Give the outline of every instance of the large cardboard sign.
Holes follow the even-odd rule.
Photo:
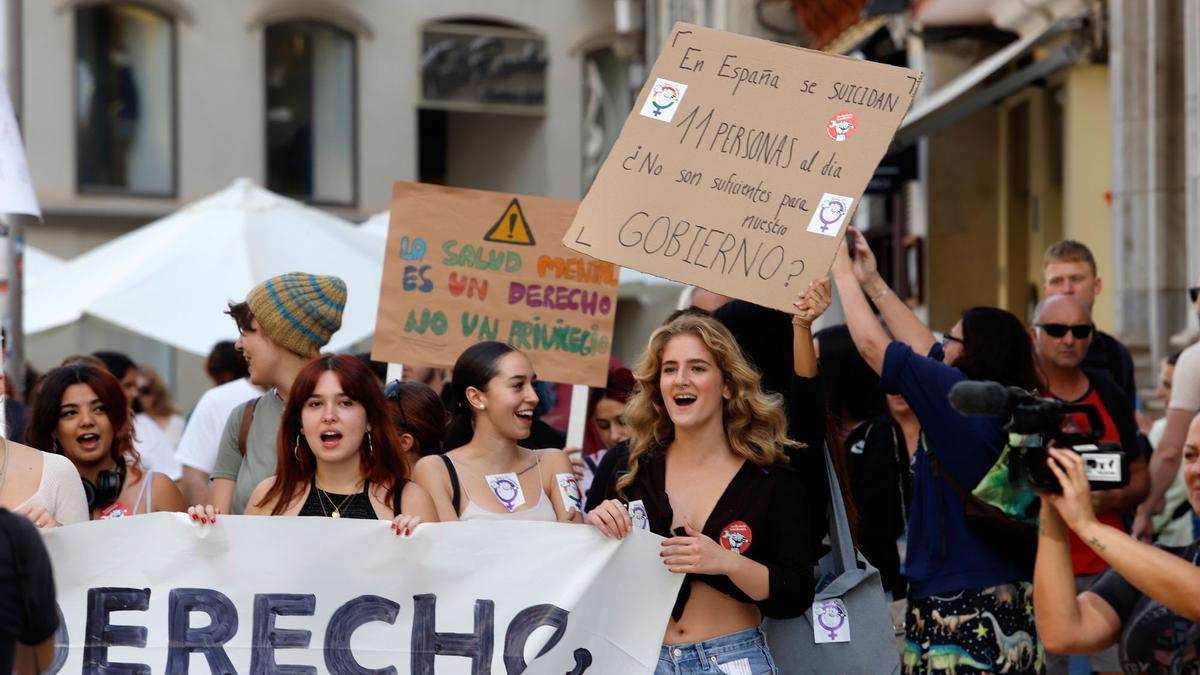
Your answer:
[[[605,385],[617,299],[619,267],[575,252],[560,243],[579,206],[576,202],[412,183],[395,183],[373,351],[376,360],[450,368],[464,348],[483,340],[502,340],[525,352],[532,360],[539,379],[597,386]]]
[[[422,525],[411,538],[396,538],[386,522],[282,517],[224,516],[213,526],[197,526],[181,514],[155,514],[124,519],[83,523],[46,532],[61,615],[53,673],[412,673],[421,675],[483,673],[648,673],[654,670],[670,611],[683,576],[667,572],[658,554],[661,538],[641,530],[620,541],[605,539],[590,527],[557,523],[475,522]]]
[[[816,276],[825,274],[860,196],[911,103],[922,76],[916,71],[811,51],[681,23],[676,24],[614,146],[585,199],[564,242],[573,249],[601,259],[789,312],[796,295]]]

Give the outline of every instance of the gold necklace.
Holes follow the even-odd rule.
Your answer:
[[[334,501],[329,494],[318,486],[316,486],[319,494],[319,502],[321,504],[323,513],[333,518],[340,518],[340,513],[356,493],[353,492],[345,497],[340,504],[335,505]],[[325,508],[324,501],[320,499],[320,496],[324,496],[325,499],[329,501],[329,504],[333,509],[332,513],[326,513]],[[313,485],[316,485],[315,480]]]

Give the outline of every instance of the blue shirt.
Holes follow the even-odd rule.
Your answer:
[[[967,378],[962,371],[944,364],[941,345],[935,344],[927,356],[917,355],[908,344],[893,341],[886,350],[880,383],[887,393],[903,395],[923,428],[915,456],[912,507],[910,512],[906,567],[910,587],[909,596],[915,599],[951,593],[964,589],[987,587],[1028,578],[1015,563],[1004,558],[967,524],[963,503],[946,480],[933,475],[927,453],[932,449],[942,466],[965,488],[972,489],[996,462],[1006,442],[1005,418],[990,416],[962,416],[949,405],[948,392],[954,384]]]

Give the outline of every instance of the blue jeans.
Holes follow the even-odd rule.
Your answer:
[[[769,651],[764,634],[759,628],[752,628],[697,643],[668,645],[662,645],[655,675],[687,675],[695,673],[703,673],[707,675],[776,675],[777,671]]]

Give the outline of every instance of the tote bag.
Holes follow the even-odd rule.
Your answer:
[[[893,675],[900,672],[899,653],[888,605],[878,573],[854,548],[842,495],[827,445],[824,450],[830,496],[830,529],[831,551],[821,558],[817,567],[815,603],[839,599],[845,610],[845,623],[826,622],[823,617],[814,617],[813,608],[807,608],[803,616],[785,620],[765,619],[763,626],[771,653],[780,673],[787,675]],[[823,633],[843,633],[847,628],[850,641],[817,643],[814,636],[814,623]]]

